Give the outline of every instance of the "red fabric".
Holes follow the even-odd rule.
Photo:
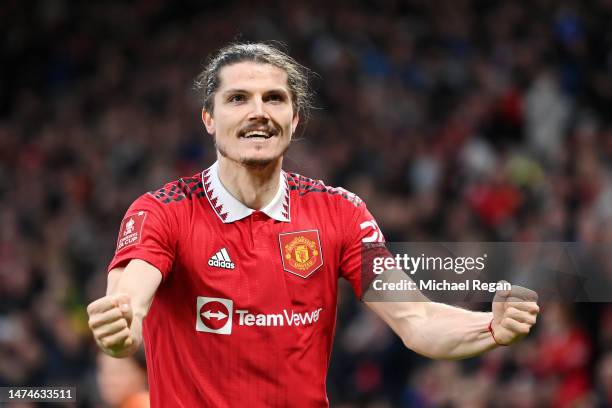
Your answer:
[[[496,226],[510,218],[518,208],[521,202],[521,194],[515,187],[508,185],[493,186],[489,185],[485,185],[474,188],[469,195],[469,199],[472,205],[483,221],[492,226]]]
[[[560,380],[553,403],[554,407],[565,407],[574,406],[575,401],[589,393],[590,385],[588,370],[588,363],[592,352],[590,342],[586,334],[581,330],[576,328],[564,334],[547,336],[541,339],[538,355],[539,357],[534,368],[535,373],[541,377],[556,377]]]
[[[348,279],[357,295],[361,297],[361,243],[364,238],[383,240],[364,204],[356,197],[341,189],[332,189],[319,182],[289,174],[291,223],[277,221],[258,211],[236,222],[224,224],[214,211],[205,195],[200,194],[199,175],[166,185],[163,189],[142,196],[128,209],[127,216],[147,212],[137,243],[123,246],[109,265],[109,269],[126,264],[130,258],[142,259],[161,269],[163,279],[144,323],[144,336],[152,407],[248,406],[253,407],[328,406],[325,384],[336,319],[337,283],[340,276]],[[318,247],[309,244],[310,235],[291,234],[301,240],[288,248],[303,262],[313,256],[321,256],[323,265],[306,277],[284,270],[278,234],[318,230],[321,254],[311,252]],[[233,265],[226,261],[210,266],[209,261],[214,256],[218,261],[224,248]],[[133,232],[139,224],[131,223]],[[127,228],[124,220],[122,236]]]
[[[517,89],[513,88],[509,88],[504,94],[501,99],[500,104],[500,110],[503,117],[510,122],[517,126],[521,125],[523,121],[523,103],[521,95]]]

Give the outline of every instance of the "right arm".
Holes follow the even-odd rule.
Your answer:
[[[178,233],[176,219],[176,206],[171,209],[152,194],[146,193],[133,202],[122,221],[119,231],[116,250],[109,269],[106,295],[88,305],[89,324],[95,339],[102,351],[113,357],[127,357],[136,352],[142,343],[142,334],[143,322],[162,279],[171,269],[174,259],[174,254]],[[165,188],[175,188],[169,185]]]
[[[89,326],[99,347],[107,354],[114,357],[126,357],[136,353],[142,342],[142,324],[151,304],[154,295],[161,282],[162,275],[159,269],[140,259],[131,259],[126,267],[114,268],[108,273],[107,291],[105,296],[91,303],[87,309],[89,317]]]

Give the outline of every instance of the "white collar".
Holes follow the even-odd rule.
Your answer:
[[[255,210],[248,207],[234,197],[223,185],[220,180],[218,173],[218,162],[215,162],[212,166],[202,172],[202,181],[206,195],[211,206],[223,223],[230,223],[244,218],[252,214]],[[272,200],[265,207],[260,210],[271,218],[284,222],[290,222],[290,198],[287,180],[285,171],[281,171],[281,175],[277,192]]]

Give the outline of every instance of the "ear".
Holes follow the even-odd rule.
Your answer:
[[[300,118],[298,113],[297,113],[293,116],[292,123],[292,135],[294,134],[298,124]]]
[[[214,135],[215,133],[215,124],[214,119],[211,113],[210,113],[204,108],[203,107],[201,114],[202,121],[207,131],[210,135]]]

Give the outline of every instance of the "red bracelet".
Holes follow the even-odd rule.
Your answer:
[[[488,331],[490,332],[493,339],[496,344],[500,346],[506,346],[508,345],[500,343],[496,340],[492,325],[494,319],[492,318],[488,326]]]

